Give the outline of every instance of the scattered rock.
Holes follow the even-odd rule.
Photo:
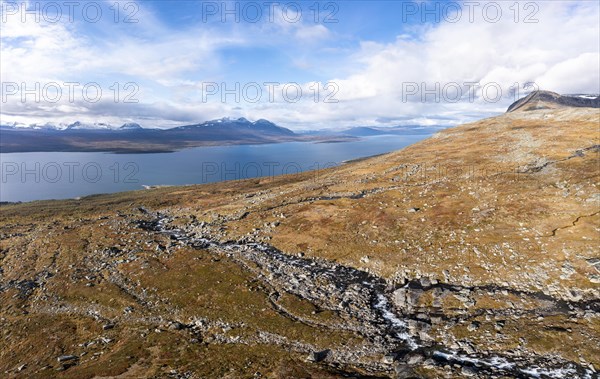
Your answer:
[[[426,288],[431,286],[432,285],[431,280],[427,277],[421,277],[419,280],[422,287]]]
[[[406,360],[407,364],[410,365],[416,365],[422,362],[423,362],[424,358],[422,354],[418,353],[411,353],[407,355]]]
[[[181,330],[185,328],[185,325],[182,324],[178,322],[171,322],[170,324],[169,322],[168,329],[171,330],[175,331],[177,330]]]
[[[467,366],[463,366],[461,369],[461,374],[464,376],[471,377],[477,375],[477,370],[473,367]]]
[[[67,362],[77,360],[79,359],[79,357],[74,355],[61,355],[63,356],[59,356],[57,359],[58,362]]]
[[[329,354],[330,350],[324,350],[322,351],[311,351],[307,357],[306,360],[310,362],[320,362],[326,359]]]
[[[382,362],[386,364],[391,364],[395,361],[397,356],[395,353],[390,353],[392,354],[387,354],[383,357]]]

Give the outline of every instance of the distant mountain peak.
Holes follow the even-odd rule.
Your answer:
[[[243,117],[236,118],[227,116],[228,117],[223,117],[219,119],[212,120],[204,122],[203,124],[214,123],[236,122],[245,123],[250,123],[250,121]]]
[[[264,124],[275,125],[274,123],[268,120],[264,119],[260,119],[256,121],[252,124]]]
[[[122,125],[119,129],[120,130],[139,130],[143,129],[140,124],[131,122],[130,123],[126,123]]]
[[[84,123],[80,121],[75,121],[74,123],[70,124],[65,128],[68,130],[110,130],[115,128],[110,125],[105,123]]]

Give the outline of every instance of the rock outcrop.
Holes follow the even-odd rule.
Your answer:
[[[596,96],[582,95],[578,96],[572,95],[561,95],[557,93],[549,91],[538,90],[531,93],[527,96],[511,104],[507,110],[507,112],[523,111],[529,111],[541,109],[550,109],[558,107],[579,107],[600,108],[600,96]]]

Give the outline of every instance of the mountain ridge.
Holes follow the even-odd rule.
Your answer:
[[[197,124],[187,125],[166,129],[154,129],[144,128],[136,123],[126,123],[119,127],[111,127],[107,124],[87,124],[80,122],[59,126],[46,124],[32,128],[7,126],[1,127],[0,151],[5,153],[20,152],[51,151],[89,151],[127,153],[169,152],[192,147],[238,144],[259,144],[297,141],[302,142],[321,142],[351,140],[352,136],[321,135],[311,136],[297,134],[290,130],[264,119],[251,122],[244,118],[223,118]]]
[[[271,134],[276,134],[295,135],[295,133],[289,129],[279,126],[274,123],[264,119],[260,119],[256,121],[252,122],[243,117],[235,119],[227,117],[224,118],[208,121],[198,124],[185,125],[167,130],[195,130],[201,128],[210,128],[214,127],[221,128],[237,128],[257,130]]]
[[[587,95],[581,95],[577,96],[573,95],[561,95],[555,92],[542,90],[538,90],[531,93],[525,97],[518,100],[509,106],[507,113],[518,111],[528,111],[540,109],[552,109],[558,107],[579,107],[600,108],[600,96],[594,97]]]

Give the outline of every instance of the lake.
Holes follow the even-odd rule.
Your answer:
[[[148,186],[199,184],[221,181],[287,174],[339,165],[345,161],[394,151],[428,137],[429,135],[388,135],[369,137],[356,141],[337,143],[316,143],[296,142],[260,145],[239,145],[192,148],[172,153],[142,154],[121,154],[86,152],[79,153],[71,152],[0,153],[1,170],[0,201],[7,202],[74,198],[93,194],[110,193],[142,189]]]

